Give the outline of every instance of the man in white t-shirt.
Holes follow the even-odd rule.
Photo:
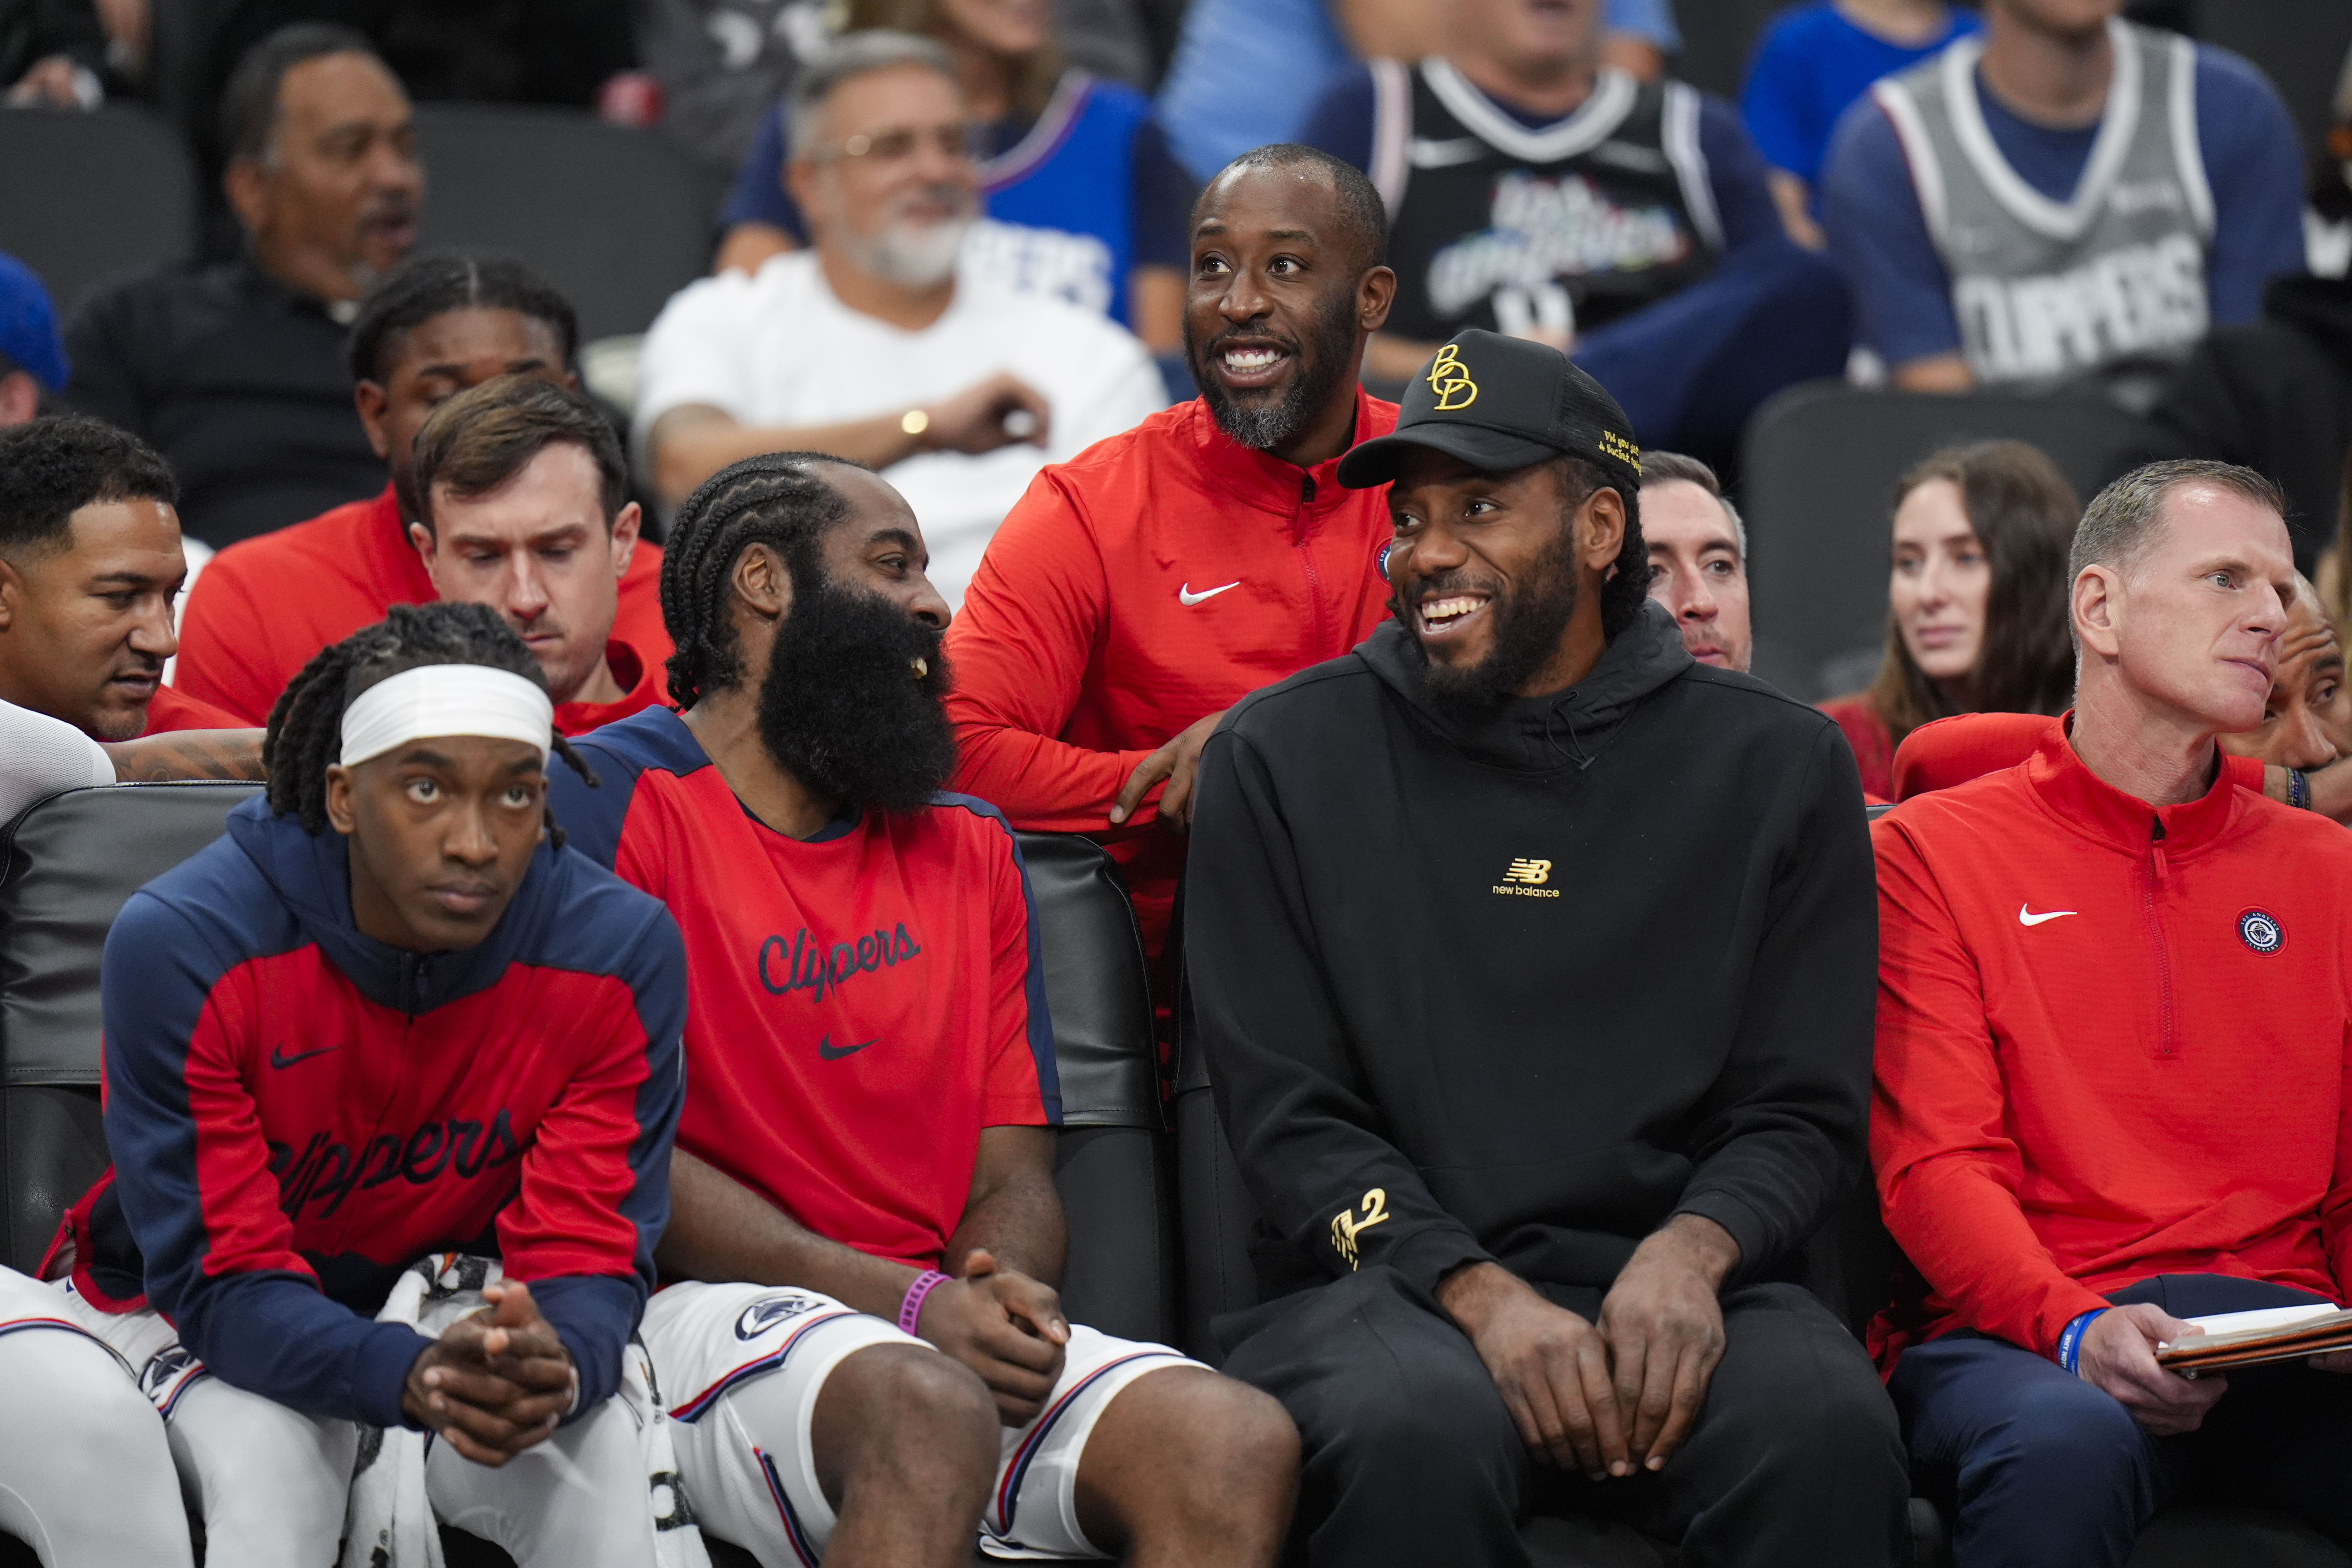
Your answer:
[[[876,31],[849,37],[801,77],[789,101],[790,188],[809,220],[814,246],[772,258],[751,278],[730,272],[694,282],[672,300],[654,324],[642,353],[636,430],[672,502],[730,463],[762,452],[816,449],[879,469],[912,506],[930,550],[929,580],[956,606],[990,536],[1039,468],[1131,426],[1167,401],[1158,373],[1142,344],[1113,321],[1053,299],[1010,292],[957,266],[981,202],[969,113],[947,52],[930,40]]]

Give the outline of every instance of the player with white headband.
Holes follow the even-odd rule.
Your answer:
[[[488,608],[410,605],[317,656],[278,701],[266,739],[268,793],[232,812],[226,836],[133,896],[112,928],[103,963],[107,1135],[117,1167],[73,1208],[37,1279],[0,1269],[0,1523],[37,1544],[47,1568],[192,1563],[183,1490],[201,1510],[210,1562],[268,1568],[370,1561],[377,1538],[342,1540],[373,1505],[394,1531],[446,1522],[493,1539],[524,1566],[671,1563],[676,1493],[650,1486],[642,1442],[648,1410],[624,1372],[668,1210],[667,1164],[683,1089],[684,954],[663,907],[565,847],[545,808],[549,752],[562,750],[544,679],[527,647]],[[415,1261],[446,1252],[495,1256],[504,1275],[481,1292],[488,1306],[428,1336],[385,1310]],[[423,1497],[370,1505],[353,1476],[415,1447],[379,1442],[370,1428],[435,1432],[416,1471]]]

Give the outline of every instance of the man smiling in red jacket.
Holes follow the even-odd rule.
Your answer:
[[[2352,1533],[2352,1382],[2290,1365],[2189,1380],[2161,1368],[2154,1352],[2203,1314],[2346,1300],[2352,1269],[2352,842],[2336,825],[2235,786],[2214,738],[2261,722],[2294,586],[2292,554],[2276,488],[2250,470],[2201,462],[2151,465],[2095,499],[2075,534],[2071,608],[2079,657],[2075,710],[2022,764],[1906,802],[1874,826],[1881,898],[1881,980],[1872,1155],[1887,1224],[1928,1288],[1874,1328],[1919,1482],[1957,1500],[1956,1565],[2121,1565],[2156,1509],[2183,1494],[2292,1510],[2338,1537]],[[2315,1364],[2352,1371],[2341,1353]]]
[[[1386,321],[1395,277],[1381,262],[1385,219],[1378,195],[1358,169],[1308,148],[1278,145],[1243,155],[1213,180],[1195,209],[1185,340],[1201,395],[1041,474],[993,538],[945,644],[958,683],[947,701],[963,758],[954,786],[998,805],[1018,827],[1086,833],[1105,840],[1125,870],[1150,952],[1164,944],[1200,750],[1225,709],[1250,691],[1349,650],[1383,619],[1388,591],[1379,559],[1391,532],[1384,489],[1348,490],[1336,481],[1336,461],[1352,444],[1392,430],[1397,409],[1357,386],[1364,341]]]

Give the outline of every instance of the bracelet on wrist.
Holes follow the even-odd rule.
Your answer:
[[[2287,768],[2287,776],[2289,803],[2294,808],[2308,810],[2311,805],[2310,786],[2307,776],[2301,769]]]
[[[919,1327],[921,1310],[928,1297],[939,1285],[948,1282],[950,1277],[935,1270],[927,1270],[918,1277],[906,1292],[898,1313],[898,1325],[902,1331],[911,1336],[919,1337]]]
[[[899,419],[899,426],[902,432],[912,439],[918,452],[929,449],[925,437],[931,420],[926,410],[919,407],[908,410]]]
[[[2069,1321],[2063,1330],[2052,1358],[2067,1373],[2078,1375],[2081,1346],[2090,1326],[2096,1319],[2111,1309],[2102,1308],[2084,1312]]]

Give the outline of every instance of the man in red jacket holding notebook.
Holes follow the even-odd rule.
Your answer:
[[[2145,1521],[2168,1501],[2189,1496],[2286,1510],[2342,1538],[2352,1534],[2352,1383],[2296,1363],[2190,1380],[2159,1366],[2155,1353],[2203,1314],[2346,1300],[2352,1263],[2352,840],[2336,824],[2235,786],[2214,738],[2261,722],[2294,590],[2292,552],[2276,489],[2245,468],[2168,462],[2127,475],[2092,501],[2074,543],[2071,608],[2079,657],[2076,707],[2022,764],[1907,801],[1874,825],[1883,912],[1873,1160],[1887,1223],[1919,1279],[1872,1331],[1921,1485],[1956,1507],[1955,1564],[2122,1565]]]
[[[1398,410],[1357,385],[1365,339],[1385,321],[1395,277],[1381,262],[1385,218],[1376,192],[1358,169],[1309,148],[1276,145],[1243,155],[1213,181],[1195,209],[1185,338],[1201,395],[1041,473],[994,536],[946,640],[957,682],[947,700],[962,760],[953,786],[994,803],[1018,827],[1087,834],[1104,842],[1125,870],[1147,945],[1156,962],[1167,934],[1200,750],[1225,709],[1253,690],[1348,651],[1385,618],[1388,587],[1379,565],[1391,531],[1386,489],[1349,490],[1336,480],[1337,459],[1353,444],[1390,432]]]

